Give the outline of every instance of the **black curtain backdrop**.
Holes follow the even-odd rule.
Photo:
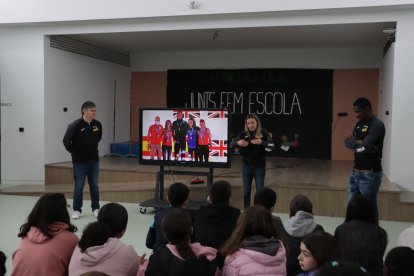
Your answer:
[[[317,69],[245,69],[241,70],[169,70],[167,80],[167,107],[172,108],[218,108],[227,107],[231,114],[231,138],[244,129],[244,121],[247,114],[254,113],[259,116],[263,127],[272,133],[273,139],[276,145],[275,150],[268,156],[278,156],[308,158],[331,159],[331,141],[333,84],[333,70]]]

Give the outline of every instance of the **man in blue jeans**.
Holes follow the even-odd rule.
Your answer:
[[[100,122],[95,120],[96,112],[96,105],[90,101],[86,101],[81,107],[82,117],[69,124],[63,139],[63,143],[67,151],[71,153],[72,157],[75,185],[73,199],[73,210],[72,219],[79,219],[82,212],[84,183],[87,176],[89,185],[91,198],[91,206],[94,216],[97,217],[99,210],[99,188],[98,184],[99,170],[98,144],[102,137],[102,126]]]
[[[373,114],[370,101],[366,98],[362,97],[354,101],[353,108],[358,121],[351,136],[345,139],[345,146],[354,151],[354,167],[349,179],[348,202],[355,194],[361,194],[371,200],[374,207],[377,222],[379,220],[377,202],[377,196],[381,182],[382,176],[382,167],[381,162],[382,156],[383,142],[385,135],[385,127],[382,121]]]

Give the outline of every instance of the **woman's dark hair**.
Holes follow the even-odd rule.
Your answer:
[[[220,250],[221,253],[224,257],[233,253],[237,251],[240,247],[242,243],[245,239],[254,235],[261,235],[270,238],[280,239],[272,219],[270,212],[261,206],[254,206],[252,207],[248,207],[242,212],[237,221],[234,229],[231,235]]]
[[[127,227],[128,221],[128,213],[125,207],[117,203],[107,203],[99,210],[97,221],[106,224],[110,230],[110,237],[116,237],[123,232],[124,232]]]
[[[162,229],[166,239],[172,244],[175,245],[178,252],[183,259],[188,260],[197,260],[198,258],[193,251],[190,246],[190,239],[192,228],[192,223],[190,215],[184,211],[180,209],[173,209],[165,215],[162,221]]]
[[[365,276],[370,275],[367,271],[366,269],[359,265],[359,264],[346,261],[340,261],[334,260],[336,261],[331,261],[324,264],[316,275],[317,276],[350,276],[348,275],[357,276]]]
[[[355,219],[375,224],[377,224],[376,220],[373,206],[370,200],[362,195],[360,194],[356,194],[358,195],[353,196],[349,202],[347,208],[345,222],[348,222]]]
[[[171,123],[171,121],[170,120],[166,120],[165,123],[165,127],[163,128],[167,129],[169,123],[170,130],[172,126]]]
[[[303,238],[302,242],[311,253],[318,265],[319,268],[321,266],[325,263],[332,260],[340,258],[341,256],[339,247],[334,237],[330,234],[326,232],[322,231],[315,231],[308,235]]]
[[[94,222],[87,225],[84,230],[81,238],[79,242],[79,247],[82,253],[84,252],[90,247],[102,245],[107,242],[107,241],[111,236],[111,230],[109,226],[107,224],[96,221],[98,222]]]
[[[387,272],[387,276],[414,276],[414,250],[409,247],[403,246],[399,246],[401,247],[396,247],[389,251],[385,259],[385,265]]]
[[[65,196],[61,193],[48,193],[39,198],[28,217],[26,222],[20,227],[20,231],[17,237],[25,237],[29,231],[31,227],[35,227],[39,229],[42,233],[44,235],[50,238],[52,238],[55,231],[59,231],[50,228],[50,225],[57,222],[65,223],[69,226],[67,230],[71,232],[77,232],[77,227],[71,224],[69,214],[67,208],[67,202]]]
[[[6,268],[5,264],[7,259],[6,255],[1,251],[0,252],[0,276],[4,276],[6,273]]]

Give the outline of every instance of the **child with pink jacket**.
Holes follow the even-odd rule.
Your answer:
[[[75,248],[78,242],[78,237],[73,233],[78,229],[70,223],[70,219],[67,207],[67,202],[64,195],[60,193],[50,193],[42,196],[37,202],[28,217],[27,222],[20,227],[20,231],[18,235],[22,239],[18,248],[12,255],[13,268],[12,275],[38,276],[39,275],[57,276],[68,275],[68,268],[70,259]]]
[[[260,206],[247,207],[240,216],[236,224],[235,230],[220,251],[225,258],[224,266],[222,272],[224,276],[243,275],[286,275],[286,251],[273,223],[271,215],[267,210]]]

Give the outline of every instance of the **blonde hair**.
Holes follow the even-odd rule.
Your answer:
[[[256,114],[251,113],[247,115],[245,121],[245,130],[246,134],[250,134],[250,132],[247,125],[247,120],[250,119],[254,119],[256,121],[257,125],[255,132],[255,138],[261,138],[263,137],[262,133],[262,129],[260,120]]]

